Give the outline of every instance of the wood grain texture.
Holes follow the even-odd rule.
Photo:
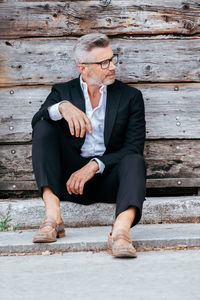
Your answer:
[[[125,82],[196,82],[200,82],[200,62],[199,58],[200,48],[200,37],[190,38],[167,38],[163,37],[149,38],[133,38],[115,39],[111,41],[111,45],[114,51],[119,54],[119,63],[117,67],[117,78]],[[61,82],[69,80],[75,77],[79,73],[73,59],[73,47],[75,43],[75,39],[64,38],[54,39],[36,39],[0,40],[0,86],[7,87],[5,86],[23,85],[52,84],[56,82]]]
[[[179,141],[171,140],[167,141],[161,140],[163,141],[147,141],[145,147],[145,157],[147,164],[147,179],[148,187],[181,187],[200,186],[200,160],[199,156],[200,150],[200,144],[199,140],[185,140]],[[1,153],[0,184],[0,189],[11,190],[22,190],[31,189],[35,190],[36,186],[34,182],[34,177],[32,169],[31,145],[1,145],[0,148]]]
[[[200,32],[200,5],[195,1],[189,0],[185,2],[181,0],[169,0],[162,2],[157,0],[149,1],[128,1],[113,0],[111,1],[19,1],[4,1],[1,3],[0,16],[1,21],[0,25],[0,36],[8,38],[31,36],[48,36],[80,35],[93,32],[101,32],[109,35],[126,34],[160,34],[165,33],[192,34]]]
[[[200,140],[160,140],[158,141],[147,141],[145,147],[145,156],[147,164],[147,178],[151,179],[168,178],[200,178],[200,156],[199,158],[200,150]]]
[[[200,178],[178,178],[180,179],[172,178],[165,178],[161,179],[147,179],[147,185],[146,183],[147,188],[156,188],[154,189],[163,188],[167,188],[174,187],[181,188],[179,187],[193,188],[197,187],[198,189],[200,186]],[[3,191],[35,191],[37,190],[37,186],[35,181],[27,181],[21,180],[23,181],[18,180],[20,181],[0,181],[0,190]],[[181,182],[181,184],[178,183]]]
[[[183,139],[200,138],[200,132],[199,128],[200,120],[200,84],[149,84],[131,85],[138,88],[143,92],[145,104],[147,132],[147,138],[150,139]],[[3,143],[10,142],[14,143],[31,141],[31,120],[34,114],[39,108],[46,98],[50,91],[50,87],[41,87],[37,86],[33,87],[25,87],[1,88],[0,131],[1,129],[0,142]]]

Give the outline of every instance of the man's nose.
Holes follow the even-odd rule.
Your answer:
[[[109,70],[115,70],[116,68],[116,66],[113,61],[111,61],[109,66]]]

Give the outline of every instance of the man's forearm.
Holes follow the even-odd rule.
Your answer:
[[[93,161],[89,161],[85,166],[73,173],[72,174],[66,184],[67,189],[69,194],[83,194],[83,190],[86,182],[93,178],[97,171],[99,167],[98,168],[98,164],[96,161],[92,160]]]
[[[61,120],[63,118],[60,108],[62,103],[66,103],[70,101],[64,100],[62,101],[61,101],[53,105],[48,108],[49,115],[51,119],[51,120],[56,121]]]

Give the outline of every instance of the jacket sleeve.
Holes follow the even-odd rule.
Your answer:
[[[55,84],[52,88],[51,92],[48,96],[45,101],[42,105],[37,113],[33,116],[31,124],[33,128],[38,121],[42,119],[46,120],[50,120],[49,112],[48,111],[48,107],[49,107],[61,101],[61,97],[60,93],[57,88]]]
[[[124,142],[122,148],[117,151],[108,153],[102,155],[97,157],[99,159],[105,164],[105,169],[108,167],[113,165],[119,162],[122,158],[128,154],[137,153],[135,154],[143,155],[144,146],[145,140],[145,120],[144,103],[142,93],[137,89],[137,94],[132,98],[130,100],[129,114],[129,118],[128,123],[126,128]]]

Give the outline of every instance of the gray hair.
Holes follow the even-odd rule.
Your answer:
[[[75,59],[77,64],[84,62],[87,62],[88,57],[88,53],[94,48],[98,47],[102,47],[103,48],[108,46],[109,44],[109,39],[105,34],[97,33],[93,33],[85,35],[84,35],[78,39],[74,47],[74,51]]]

